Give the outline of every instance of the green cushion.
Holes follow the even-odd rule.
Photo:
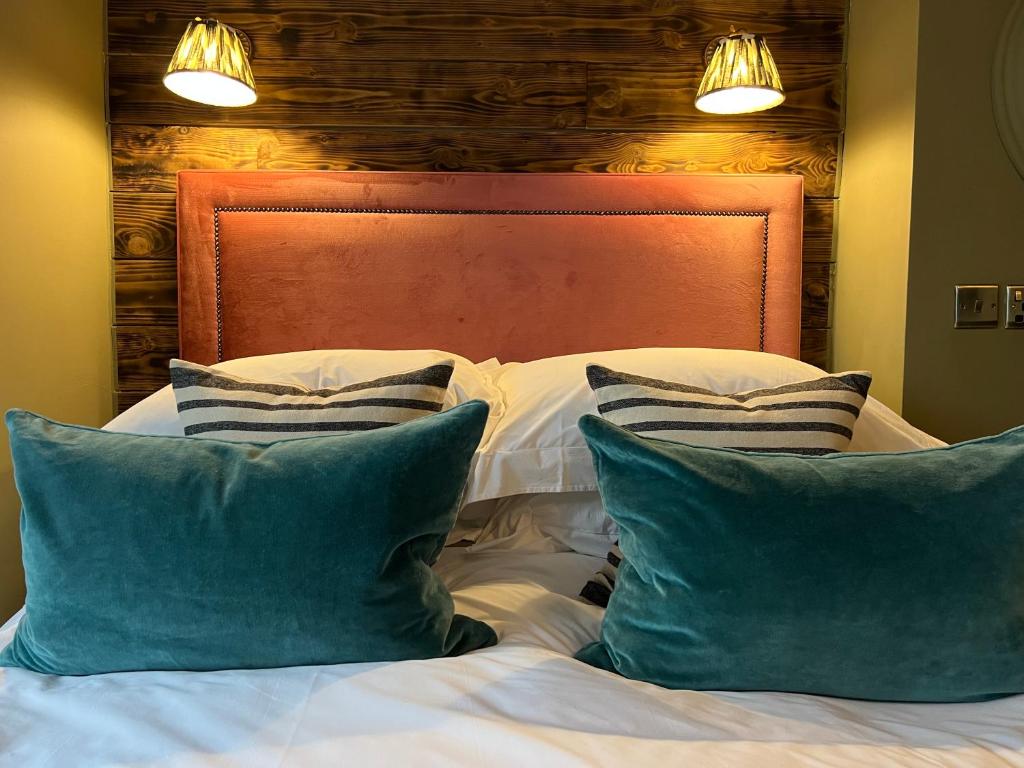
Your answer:
[[[203,439],[128,435],[63,425],[17,410],[7,414],[16,483],[22,499],[22,540],[28,592],[27,611],[12,643],[0,655],[0,664],[49,673],[79,675],[130,670],[205,670],[419,659],[462,653],[496,643],[495,633],[483,623],[453,613],[452,597],[431,569],[455,520],[473,453],[482,434],[489,408],[478,400],[409,423],[363,433],[258,444]]]
[[[951,447],[897,454],[838,454],[822,457],[744,453],[641,438],[594,416],[584,416],[579,423],[593,454],[605,509],[622,528],[621,547],[627,559],[603,621],[600,641],[579,651],[576,658],[631,678],[683,689],[788,691],[864,699],[923,702],[967,701],[1024,692],[1024,428]]]

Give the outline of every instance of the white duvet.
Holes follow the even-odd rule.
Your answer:
[[[411,662],[205,673],[126,673],[80,678],[44,676],[21,670],[0,670],[0,766],[36,766],[458,766],[702,766],[1024,766],[1024,696],[984,703],[929,705],[867,703],[799,695],[670,691],[617,677],[572,660],[571,653],[597,636],[601,611],[570,598],[595,568],[597,559],[578,554],[448,550],[438,566],[454,592],[458,610],[491,623],[501,637],[498,646],[458,658]],[[0,630],[0,647],[11,641],[16,619]]]

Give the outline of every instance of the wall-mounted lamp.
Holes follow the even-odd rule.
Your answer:
[[[240,32],[213,19],[197,18],[189,24],[178,44],[163,80],[166,87],[176,94],[190,100],[215,106],[236,107],[250,105],[256,101],[255,84]]]
[[[786,98],[774,60],[762,36],[740,32],[735,32],[711,42],[705,52],[706,71],[698,89],[694,105],[701,111],[716,114],[740,114],[762,111],[781,105]]]

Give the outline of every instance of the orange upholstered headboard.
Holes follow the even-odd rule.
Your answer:
[[[315,348],[442,349],[474,359],[526,360],[568,353],[645,346],[697,346],[762,350],[795,357],[799,354],[801,287],[802,180],[798,176],[696,175],[515,174],[184,171],[178,177],[179,296],[181,356],[202,363],[245,356]]]

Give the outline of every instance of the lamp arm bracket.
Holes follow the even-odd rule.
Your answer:
[[[730,38],[753,39],[757,36],[742,30],[736,32],[735,27],[731,27],[729,35],[723,35],[716,37],[709,41],[704,50],[703,55],[703,63],[706,68],[708,66],[715,51],[722,42]]]
[[[248,34],[234,26],[228,25],[223,25],[226,26],[236,33],[240,40],[244,51],[247,57],[251,59],[253,55],[253,44],[251,39]]]
[[[709,41],[704,50],[703,55],[703,64],[705,68],[709,65],[712,56],[714,52],[721,43],[727,39],[725,36],[719,36]]]

